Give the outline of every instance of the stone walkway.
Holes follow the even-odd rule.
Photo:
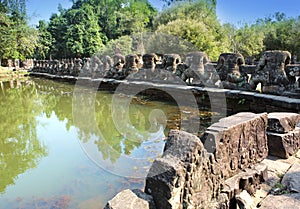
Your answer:
[[[250,198],[244,197],[240,198],[247,203],[243,203],[245,209],[257,209],[255,208],[264,209],[300,209],[300,150],[296,155],[287,159],[281,159],[276,157],[270,156],[262,162],[268,166],[268,180],[262,184],[260,189],[256,191],[254,197]]]

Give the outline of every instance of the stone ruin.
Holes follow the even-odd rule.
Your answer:
[[[222,86],[225,88],[234,89],[244,89],[249,90],[248,77],[247,73],[245,72],[241,66],[245,66],[245,61],[242,55],[238,53],[222,53],[219,58],[217,63],[216,70],[222,82]]]
[[[130,54],[125,56],[121,54],[115,54],[112,58],[106,55],[80,59],[80,58],[56,60],[34,60],[32,72],[39,73],[46,73],[61,76],[89,77],[93,79],[101,78],[105,78],[121,80],[125,79],[130,80],[137,80],[166,83],[179,83],[179,79],[189,85],[211,87],[219,87],[229,89],[256,91],[258,84],[261,84],[261,92],[266,93],[296,97],[300,92],[300,88],[298,78],[300,75],[300,65],[293,60],[291,54],[286,51],[274,50],[264,52],[256,65],[254,65],[253,57],[247,58],[247,65],[243,56],[238,53],[222,53],[219,57],[217,63],[212,63],[205,52],[192,52],[185,55],[171,54],[158,55],[154,53],[150,53],[142,55]]]
[[[170,131],[165,145],[163,154],[161,158],[157,158],[152,165],[146,179],[146,183],[144,191],[138,190],[123,190],[107,203],[105,209],[137,208],[142,209],[191,209],[198,208],[221,209],[252,208],[257,207],[247,205],[247,197],[254,194],[260,187],[261,183],[268,180],[268,170],[267,166],[264,162],[268,154],[274,154],[281,157],[286,157],[294,154],[300,147],[299,139],[300,129],[296,127],[300,120],[300,115],[293,113],[267,113],[256,114],[248,112],[243,112],[222,119],[218,122],[210,126],[204,134],[199,138],[196,136],[186,132],[175,130]],[[263,207],[265,209],[274,207]]]
[[[252,89],[255,89],[258,83],[261,83],[262,87],[262,91],[268,93],[277,93],[281,94],[284,90],[289,89],[289,85],[291,85],[292,78],[289,79],[285,70],[287,66],[291,61],[291,54],[286,51],[282,51],[276,50],[274,51],[267,51],[263,53],[261,57],[254,73],[251,77],[250,82],[249,82]]]

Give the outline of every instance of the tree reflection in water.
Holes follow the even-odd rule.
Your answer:
[[[180,129],[181,119],[180,111],[177,106],[164,103],[143,100],[139,97],[133,97],[128,108],[124,105],[129,99],[123,95],[114,95],[110,93],[94,91],[86,87],[78,87],[79,89],[74,90],[74,85],[66,85],[65,83],[42,79],[34,79],[35,83],[42,100],[42,105],[47,116],[50,117],[53,111],[61,121],[67,120],[67,130],[72,126],[76,127],[78,133],[78,137],[84,147],[85,151],[89,152],[90,146],[97,147],[98,155],[96,161],[101,161],[101,163],[108,163],[107,160],[114,165],[123,156],[131,156],[134,151],[140,149],[146,152],[150,149],[150,153],[146,157],[150,162],[161,153],[163,144],[161,144],[162,138],[167,134],[170,129]],[[197,110],[181,107],[191,114],[187,121],[193,118],[198,121],[200,116],[200,118],[206,117],[210,120],[211,113],[206,111],[200,112]],[[112,112],[112,104],[113,96],[117,97],[117,117],[113,119]],[[124,121],[123,127],[119,127],[115,122]],[[148,141],[154,141],[155,143],[144,145]],[[159,114],[152,114],[155,110],[159,110]],[[156,149],[155,144],[162,146]],[[199,128],[205,129],[205,126]],[[147,148],[141,147],[142,146],[147,146]],[[76,122],[73,121],[77,118]]]
[[[96,156],[102,159],[95,159],[104,164],[104,169],[108,168],[113,172],[130,178],[124,178],[104,176],[94,164],[84,165],[76,170],[76,175],[72,176],[76,182],[80,175],[80,182],[86,183],[88,188],[93,188],[89,183],[100,185],[105,189],[114,187],[95,183],[96,179],[103,178],[110,182],[114,182],[118,187],[122,185],[127,188],[135,184],[141,186],[144,180],[133,177],[145,177],[152,161],[161,154],[164,143],[163,139],[170,129],[181,129],[181,115],[178,107],[161,102],[148,101],[139,97],[132,97],[128,110],[123,104],[128,98],[124,95],[117,95],[117,116],[114,121],[112,114],[112,100],[113,94],[100,91],[92,92],[86,87],[79,87],[80,94],[75,94],[74,85],[50,80],[36,78],[23,82],[1,82],[0,97],[0,116],[2,120],[0,126],[0,193],[4,193],[8,186],[14,183],[20,174],[24,173],[29,169],[33,169],[43,157],[47,156],[49,151],[37,136],[37,128],[44,124],[38,124],[38,117],[44,117],[51,119],[56,118],[65,125],[64,129],[76,132],[75,136],[88,153],[90,145]],[[55,205],[57,201],[67,204],[74,204],[74,195],[54,198],[50,197],[47,202],[38,199],[24,203],[24,208],[34,208],[33,205],[37,202],[50,208]],[[205,121],[209,121],[210,112],[200,112],[187,107],[183,109],[190,114],[184,120],[198,119],[206,117]],[[80,199],[82,184],[75,185],[66,185],[66,191],[77,191],[76,198]],[[101,196],[114,193],[113,188],[112,191],[105,191]],[[93,195],[100,192],[92,190]],[[125,120],[124,124],[115,123]],[[96,172],[95,176],[90,174]]]
[[[18,176],[18,175],[23,173],[27,170],[35,167],[41,158],[47,155],[47,151],[45,147],[38,139],[36,130],[37,124],[35,117],[39,115],[42,110],[41,105],[35,104],[37,96],[34,86],[23,85],[19,82],[16,82],[16,88],[10,88],[15,87],[14,82],[10,82],[10,87],[8,83],[1,83],[0,104],[1,109],[0,114],[1,121],[0,126],[0,193],[4,192],[7,186],[13,184]]]
[[[73,113],[75,125],[78,129],[83,148],[90,158],[103,168],[117,175],[125,176],[144,177],[150,165],[152,160],[162,153],[164,136],[168,130],[164,128],[174,115],[179,115],[179,111],[177,107],[164,104],[163,103],[142,101],[137,97],[133,97],[129,106],[123,104],[128,101],[128,97],[124,95],[113,95],[109,93],[102,92],[100,93],[78,87],[74,93],[73,102]],[[151,115],[157,108],[167,116],[163,122],[156,121]],[[117,97],[118,101],[116,103],[117,115],[114,119],[112,108],[113,97]],[[120,127],[118,122],[126,121]],[[140,173],[133,175],[134,170]],[[146,145],[149,149],[144,149]],[[168,129],[172,126],[167,125]]]

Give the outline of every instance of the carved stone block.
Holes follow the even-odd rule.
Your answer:
[[[268,177],[267,171],[267,167],[266,165],[262,163],[258,163],[251,168],[245,169],[245,171],[240,171],[239,173],[232,177],[226,180],[225,183],[224,190],[223,188],[222,193],[226,193],[228,196],[231,201],[235,196],[239,194],[244,190],[245,190],[250,194],[254,194],[255,192],[259,187],[261,183],[266,181]]]
[[[294,130],[300,121],[300,115],[296,113],[279,112],[279,113],[273,112],[275,113],[269,113],[268,116],[268,126],[267,131],[271,132],[280,133],[280,134],[289,132]]]
[[[282,134],[267,132],[268,140],[268,144],[269,154],[275,156],[283,158],[288,158],[292,155],[296,154],[300,147],[300,128],[296,128],[294,131],[290,131],[289,133]]]
[[[145,192],[152,195],[157,208],[172,209],[185,208],[198,208],[205,207],[212,202],[218,202],[218,198],[220,194],[220,190],[221,186],[224,181],[219,167],[215,160],[213,155],[207,153],[198,137],[194,135],[181,131],[172,130],[169,134],[168,138],[162,158],[155,160],[150,170],[146,179],[146,183]]]
[[[213,153],[216,160],[220,166],[225,179],[233,176],[241,169],[247,168],[265,159],[268,153],[267,138],[266,134],[267,124],[267,114],[239,113],[238,114],[228,117],[222,119],[208,128],[201,138],[201,140],[208,152]]]

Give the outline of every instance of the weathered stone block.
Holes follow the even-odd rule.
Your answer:
[[[194,135],[181,131],[171,130],[167,140],[162,158],[156,159],[151,167],[146,180],[145,192],[152,195],[157,208],[171,209],[190,208],[198,208],[205,207],[212,202],[218,202],[218,199],[224,179],[221,175],[221,171],[213,156],[205,150],[199,138]]]
[[[284,209],[282,208],[291,209],[300,209],[300,194],[298,193],[294,194],[276,195],[268,195],[261,204],[262,205],[258,208],[261,209]]]
[[[283,158],[288,158],[292,155],[296,154],[298,151],[300,147],[300,128],[296,128],[294,131],[290,131],[289,133],[282,134],[267,132],[268,140],[268,144],[269,154],[275,156]]]
[[[230,200],[234,199],[235,196],[239,194],[244,190],[245,190],[250,194],[254,194],[255,192],[259,187],[261,183],[266,181],[268,177],[267,171],[267,167],[265,164],[259,163],[250,168],[244,170],[246,171],[240,171],[239,173],[225,181],[225,185],[222,191],[222,193],[226,193],[229,199]]]
[[[283,187],[284,185],[288,190],[288,191],[300,193],[300,165],[299,163],[295,163],[284,176],[281,183],[282,183]]]
[[[275,113],[269,113],[268,116],[268,126],[267,131],[272,132],[279,133],[284,134],[282,133],[287,133],[294,130],[300,121],[300,115],[296,113],[279,112],[279,113],[273,112]]]
[[[238,114],[228,117],[222,119],[208,128],[201,138],[201,140],[205,148],[208,152],[213,153],[216,160],[220,166],[223,175],[226,179],[233,176],[241,169],[247,168],[265,159],[268,153],[267,138],[266,134],[267,124],[267,114],[239,113]]]
[[[236,196],[237,205],[239,209],[256,209],[256,206],[250,194],[245,190],[244,189],[241,193]]]
[[[113,199],[108,202],[104,209],[152,209],[156,209],[155,205],[151,196],[146,194],[139,190],[131,190],[127,189],[122,191],[116,195]]]

